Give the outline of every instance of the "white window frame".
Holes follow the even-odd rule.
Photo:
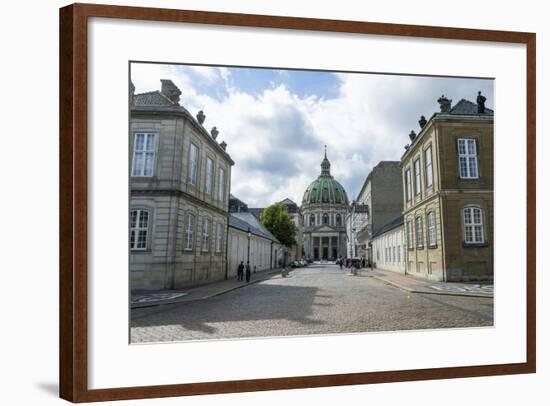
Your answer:
[[[212,193],[212,186],[214,163],[213,159],[207,156],[206,161],[206,165],[205,172],[206,170],[205,179],[205,193],[210,194]]]
[[[416,247],[420,249],[424,247],[424,245],[423,220],[421,216],[419,216],[415,218],[415,239]]]
[[[412,201],[412,182],[411,173],[411,169],[410,167],[405,170],[405,183],[406,197],[406,201],[408,202]]]
[[[216,253],[220,253],[221,252],[222,242],[222,237],[223,239],[222,232],[222,223],[220,222],[219,221],[216,225],[216,238],[215,251]]]
[[[130,251],[146,251],[148,247],[149,230],[150,218],[150,214],[149,210],[141,209],[131,209],[130,214]],[[144,233],[145,236],[144,241],[144,245],[139,244],[142,239],[140,239],[140,233]],[[136,220],[135,225],[132,225],[133,221],[133,216],[136,212]],[[145,216],[145,225],[141,224],[143,223],[142,214],[146,215]]]
[[[420,157],[419,157],[413,161],[414,177],[415,177],[414,188],[415,197],[421,197],[422,188],[421,179],[421,166]]]
[[[188,174],[188,180],[189,184],[193,185],[197,185],[198,173],[199,147],[193,143],[190,143],[189,151]]]
[[[407,248],[409,249],[413,249],[415,245],[415,244],[414,235],[415,237],[413,226],[413,222],[412,220],[408,220],[407,223]]]
[[[425,177],[426,187],[428,188],[433,186],[433,176],[432,145],[430,144],[424,151],[424,159],[425,173]]]
[[[221,166],[218,171],[218,200],[222,202],[225,201],[225,169]]]
[[[195,225],[195,219],[196,221],[195,215],[189,213],[186,215],[185,222],[185,231],[184,250],[192,250],[194,245]]]
[[[459,175],[461,179],[479,179],[479,173],[477,140],[474,138],[459,138],[457,142]]]
[[[464,241],[465,244],[482,244],[486,243],[485,234],[485,226],[484,211],[481,207],[477,206],[467,206],[462,209],[463,215]],[[479,215],[479,221],[476,221],[476,211]],[[475,233],[479,230],[479,234]]]
[[[209,251],[210,237],[210,219],[207,217],[203,217],[202,230],[202,241],[201,248],[203,252],[205,252]]]
[[[436,247],[437,245],[437,233],[435,215],[435,211],[433,210],[427,213],[427,221],[426,219],[427,225],[428,247]]]
[[[136,131],[134,134],[134,138],[132,162],[132,172],[131,170],[132,177],[154,177],[156,160],[156,153],[157,133],[144,131]],[[138,144],[137,140],[139,135],[143,136],[143,141],[142,148],[138,150]],[[146,171],[147,167],[146,163],[149,156],[151,162],[150,173]],[[152,139],[152,145],[149,143],[149,139]],[[138,164],[138,158],[142,158],[139,162],[142,164]]]

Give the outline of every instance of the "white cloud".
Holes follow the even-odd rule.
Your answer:
[[[302,195],[309,183],[318,176],[323,155],[323,145],[327,145],[333,175],[344,185],[350,198],[354,198],[372,167],[382,160],[399,160],[411,129],[419,130],[417,121],[421,114],[429,118],[438,107],[436,100],[443,92],[456,102],[462,98],[474,99],[478,89],[483,90],[488,99],[488,106],[492,105],[492,81],[386,75],[338,74],[340,88],[337,98],[299,97],[283,85],[274,86],[267,84],[262,92],[251,94],[241,91],[231,83],[231,71],[225,68],[158,65],[132,66],[132,79],[138,92],[159,89],[161,78],[171,78],[182,91],[182,104],[194,114],[202,109],[206,115],[205,127],[217,126],[220,131],[219,139],[228,142],[228,150],[235,162],[232,172],[232,192],[251,207],[262,207],[288,197],[300,204]],[[199,91],[198,79],[221,87],[215,98]],[[278,71],[278,77],[284,79],[285,75]]]

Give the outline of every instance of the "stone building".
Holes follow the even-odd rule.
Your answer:
[[[493,279],[493,111],[485,107],[485,98],[479,93],[476,104],[463,99],[451,108],[451,101],[443,96],[438,101],[441,109],[428,120],[422,117],[419,122],[421,129],[417,136],[413,130],[410,135],[411,141],[401,159],[403,186],[404,216],[407,251],[406,273],[440,281],[488,280]]]
[[[237,268],[242,260],[245,264],[250,260],[250,266],[253,272],[257,272],[280,267],[284,254],[282,244],[265,228],[253,214],[245,211],[231,212],[229,218],[228,243],[228,278],[235,277],[237,273]]]
[[[383,226],[373,233],[371,240],[371,247],[374,267],[378,269],[391,271],[405,274],[405,268],[406,260],[403,216],[401,215]]]
[[[402,192],[401,169],[399,161],[381,161],[373,168],[366,178],[357,197],[355,210],[357,219],[356,218],[355,232],[353,238],[360,250],[359,256],[362,256],[369,261],[375,261],[370,244],[373,233],[402,214],[403,206]]]
[[[344,188],[330,173],[330,164],[325,149],[325,155],[321,165],[321,174],[308,187],[304,193],[301,208],[303,227],[303,245],[306,258],[314,260],[333,260],[346,255],[346,246],[347,242],[345,224],[345,220],[349,205],[348,197]]]
[[[130,127],[129,138],[130,166],[130,228],[129,232],[131,289],[180,289],[185,287],[223,279],[226,273],[226,246],[228,222],[228,201],[230,186],[231,168],[234,163],[226,150],[226,144],[217,140],[218,132],[215,126],[209,133],[204,127],[205,116],[201,110],[195,119],[179,102],[181,92],[171,80],[162,80],[160,90],[135,95],[133,84],[130,90]]]

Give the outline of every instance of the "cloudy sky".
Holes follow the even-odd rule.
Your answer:
[[[351,201],[355,198],[372,167],[382,160],[399,160],[409,139],[408,134],[413,128],[418,134],[420,114],[428,118],[440,108],[436,100],[443,94],[453,100],[453,105],[463,98],[474,102],[479,89],[487,98],[487,106],[493,108],[493,80],[482,79],[429,77],[248,68],[236,68],[132,63],[131,78],[138,93],[160,89],[160,79],[171,79],[182,91],[180,103],[194,115],[202,109],[207,117],[204,125],[208,130],[215,125],[220,132],[218,141],[225,140],[228,145],[227,150],[235,162],[232,172],[232,193],[252,207],[263,207],[288,197],[300,205],[304,190],[318,175],[325,145],[327,145],[332,174],[345,188]]]

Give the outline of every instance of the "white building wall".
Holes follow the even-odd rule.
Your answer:
[[[403,224],[385,233],[373,238],[372,243],[374,262],[377,269],[402,273],[405,274],[406,252]]]
[[[282,251],[279,243],[271,243],[271,240],[254,235],[250,236],[250,264],[252,271],[256,266],[256,272],[267,270],[277,267],[276,255],[280,255]],[[229,226],[228,245],[228,278],[236,277],[238,266],[242,260],[246,264],[248,257],[248,237],[246,232]]]

